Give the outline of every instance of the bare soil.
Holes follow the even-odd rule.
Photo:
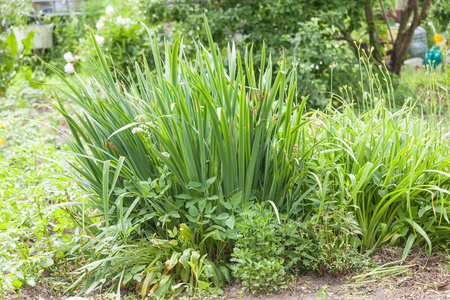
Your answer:
[[[318,276],[311,274],[298,277],[297,282],[283,293],[277,295],[255,296],[245,292],[240,293],[243,289],[237,285],[225,290],[225,299],[236,300],[245,299],[249,300],[272,299],[283,300],[306,299],[381,299],[427,299],[431,300],[446,299],[450,298],[450,275],[448,269],[448,262],[442,253],[433,253],[430,258],[421,248],[413,248],[406,261],[400,263],[403,250],[384,247],[372,259],[380,265],[386,265],[387,267],[402,266],[406,272],[400,275],[390,275],[378,277],[368,276],[358,282],[351,276]]]
[[[296,281],[280,294],[270,295],[253,295],[244,290],[241,285],[236,283],[224,289],[224,295],[210,297],[216,299],[245,300],[260,300],[269,299],[286,300],[303,299],[307,300],[314,299],[380,299],[420,299],[437,300],[450,298],[450,277],[447,260],[443,254],[437,252],[428,257],[428,253],[419,248],[413,248],[410,255],[403,263],[399,263],[402,253],[402,249],[395,249],[386,247],[381,249],[372,259],[380,265],[396,266],[407,272],[400,275],[387,275],[379,277],[368,276],[358,282],[353,276],[367,274],[370,270],[351,276],[320,276],[309,274],[297,277]],[[20,295],[7,295],[5,300],[27,300],[31,299],[48,300],[66,299],[68,296],[61,296],[41,285],[33,287],[26,287],[22,289]],[[86,296],[86,299],[92,300],[105,299],[102,295]]]

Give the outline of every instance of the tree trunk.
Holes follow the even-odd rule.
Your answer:
[[[376,21],[375,16],[373,10],[373,3],[369,3],[364,5],[364,10],[366,21],[368,28],[369,40],[369,44],[373,47],[372,49],[372,53],[368,53],[366,54],[371,56],[376,60],[374,61],[381,62],[382,60],[382,56],[380,51],[379,46],[378,40],[376,32]],[[371,49],[368,50],[371,51]]]
[[[388,66],[389,71],[401,76],[401,71],[403,62],[406,56],[414,35],[415,30],[420,24],[423,19],[425,19],[431,0],[424,0],[420,14],[419,13],[418,0],[408,0],[405,8],[402,14],[397,38],[394,43],[390,62]],[[412,13],[414,13],[413,19],[411,23],[408,28],[408,22]]]

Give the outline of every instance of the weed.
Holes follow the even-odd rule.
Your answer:
[[[350,238],[356,234],[352,228],[336,218],[336,223],[332,223],[330,218],[327,225],[322,224],[304,223],[289,219],[283,214],[277,216],[262,205],[255,205],[254,207],[246,211],[241,215],[242,219],[238,226],[240,234],[232,255],[233,266],[232,264],[233,275],[241,281],[244,287],[253,293],[263,293],[278,292],[286,287],[288,275],[298,272],[313,271],[320,274],[327,273],[340,273],[344,274],[368,265],[365,257],[358,253],[350,243]]]

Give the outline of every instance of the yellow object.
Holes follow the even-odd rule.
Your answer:
[[[4,127],[5,127],[5,125],[1,123],[0,124],[0,129]]]
[[[443,37],[439,34],[435,35],[434,35],[433,39],[436,43],[436,45],[439,45],[439,41],[440,43],[443,39]]]
[[[1,145],[5,144],[5,142],[3,138],[4,137],[0,137],[0,145]]]

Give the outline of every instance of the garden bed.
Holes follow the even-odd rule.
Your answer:
[[[369,278],[365,281],[357,283],[348,276],[319,276],[312,274],[308,274],[296,277],[294,282],[289,284],[289,288],[278,294],[256,296],[245,291],[242,286],[236,283],[223,289],[224,293],[216,296],[193,297],[190,299],[219,299],[238,300],[245,299],[250,300],[275,299],[279,300],[314,299],[393,299],[427,299],[431,300],[446,299],[450,293],[450,275],[447,268],[448,264],[447,257],[440,252],[434,252],[431,257],[420,248],[414,248],[411,255],[401,264],[392,264],[400,266],[411,265],[407,272],[401,275],[389,275],[382,278]],[[50,300],[65,299],[65,297],[56,294],[50,289],[38,285],[34,287],[25,287],[21,292],[21,296],[13,295],[6,296],[6,300],[26,300],[33,299]],[[403,249],[384,247],[373,259],[382,265],[400,261]],[[93,296],[84,296],[85,299],[95,300],[112,299],[102,294]],[[141,299],[130,296],[126,299]],[[180,295],[180,300],[187,296]]]

